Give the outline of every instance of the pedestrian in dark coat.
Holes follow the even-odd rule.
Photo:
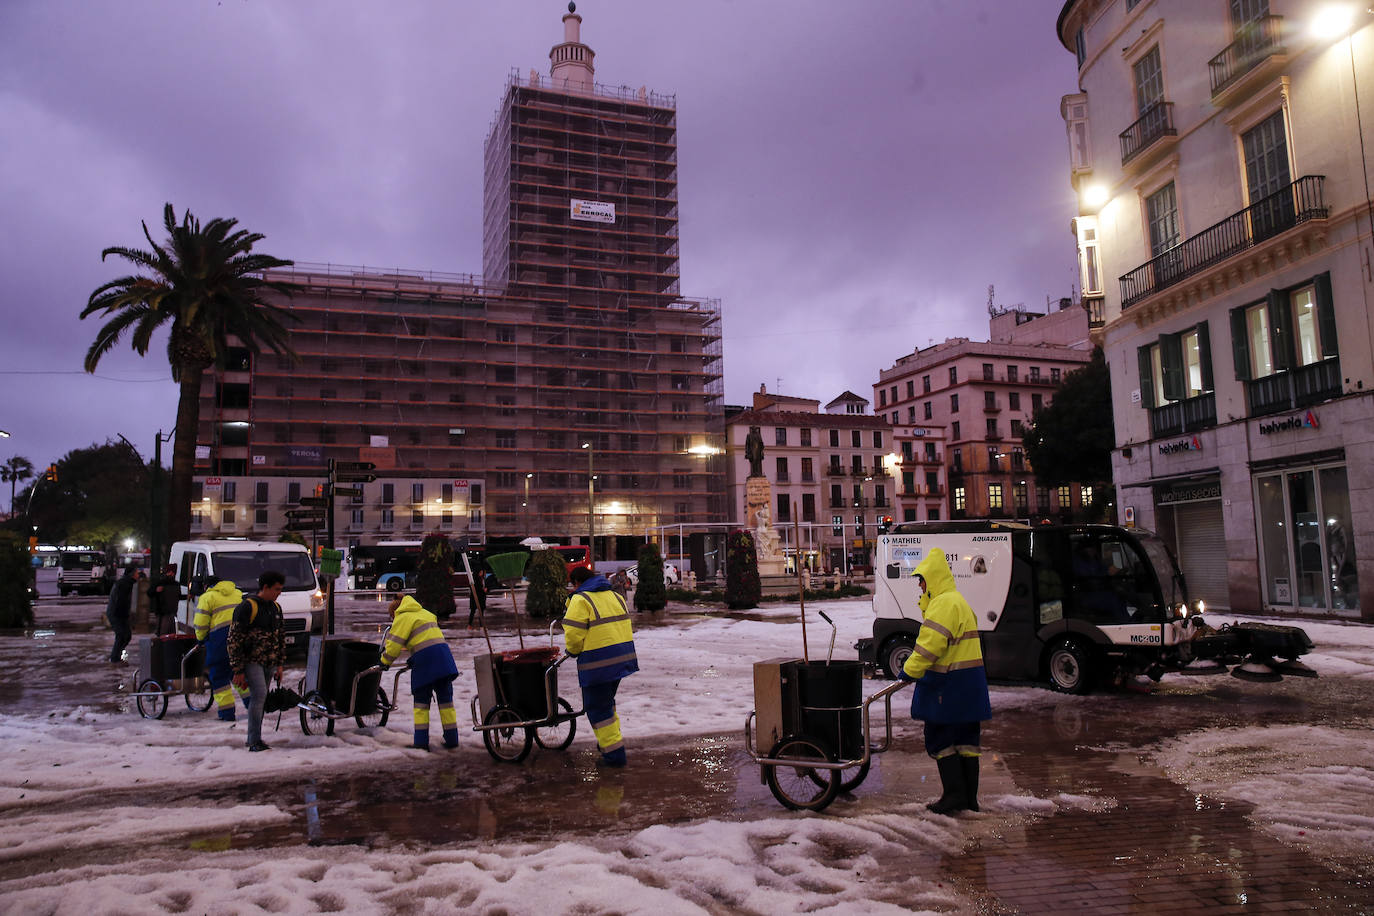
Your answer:
[[[115,637],[109,660],[113,665],[128,665],[122,655],[132,638],[130,617],[136,598],[136,584],[142,576],[142,571],[135,567],[128,567],[121,578],[116,581],[112,587],[106,613]]]
[[[176,633],[176,616],[182,596],[176,577],[176,565],[168,565],[163,568],[161,575],[151,583],[149,591],[151,607],[156,616],[156,636],[162,636]]]

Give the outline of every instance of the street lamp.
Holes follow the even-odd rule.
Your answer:
[[[522,503],[522,508],[524,509],[525,523],[528,535],[530,526],[529,519],[530,513],[528,508],[531,483],[533,476],[533,472],[525,474],[524,485],[524,495]]]
[[[0,438],[10,438],[11,434],[7,431],[3,429],[0,429]]]
[[[584,442],[580,447],[587,450],[588,458],[587,482],[588,492],[588,559],[594,561],[594,534],[595,530],[594,519],[594,485],[595,477],[593,473],[593,466],[594,450],[590,442]]]

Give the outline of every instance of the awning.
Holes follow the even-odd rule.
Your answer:
[[[1163,484],[1183,483],[1213,479],[1219,479],[1220,473],[1219,467],[1213,467],[1192,472],[1154,477],[1146,480],[1129,483],[1124,483],[1119,485],[1121,489],[1152,487]]]

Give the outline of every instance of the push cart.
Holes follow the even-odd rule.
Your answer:
[[[348,636],[312,636],[309,644],[305,676],[298,691],[302,698],[298,706],[302,731],[307,735],[318,734],[333,735],[335,721],[352,718],[359,728],[383,727],[396,705],[390,701],[381,684],[383,669],[380,663],[380,646]],[[403,666],[397,669],[393,684],[392,698],[396,695],[399,678],[409,667]]]
[[[911,682],[898,682],[862,699],[862,662],[831,659],[829,654],[824,662],[793,658],[777,658],[754,663],[755,707],[745,721],[746,752],[761,768],[761,779],[780,803],[790,809],[820,811],[830,804],[840,792],[849,792],[858,787],[868,775],[873,756],[889,749],[892,739],[891,696]],[[883,739],[875,745],[872,740],[872,706],[880,701],[883,706]],[[831,654],[834,646],[834,623],[821,611],[820,616],[832,625]]]
[[[548,647],[520,649],[478,656],[474,660],[478,692],[470,704],[474,731],[480,731],[488,753],[498,762],[519,762],[528,755],[534,742],[547,749],[562,750],[570,745],[576,733],[576,720],[582,713],[558,695],[557,670],[570,656],[562,655],[553,644],[552,629],[556,621],[550,627],[550,643]]]
[[[177,634],[158,637],[144,637],[140,639],[139,654],[138,690],[132,694],[141,717],[161,720],[167,711],[169,697],[180,694],[184,696],[187,707],[196,712],[203,712],[209,709],[213,701],[212,692],[204,670],[205,652],[204,645],[188,634]]]

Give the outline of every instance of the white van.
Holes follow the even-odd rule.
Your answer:
[[[325,609],[323,592],[319,587],[310,553],[305,546],[288,543],[223,540],[178,541],[172,545],[169,562],[177,567],[176,577],[183,595],[177,617],[179,629],[190,633],[199,595],[219,581],[230,580],[247,596],[257,594],[259,574],[267,570],[277,570],[285,576],[285,586],[278,600],[283,612],[287,648],[307,645],[310,634],[322,634]]]

